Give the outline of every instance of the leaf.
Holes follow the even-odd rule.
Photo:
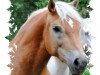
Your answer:
[[[88,69],[86,69],[82,75],[91,75]]]

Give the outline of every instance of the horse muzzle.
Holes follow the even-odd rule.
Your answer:
[[[72,74],[73,75],[82,75],[82,74],[84,71],[88,63],[88,58],[83,55],[81,55],[77,57],[73,60],[74,59],[71,59],[67,62],[69,63],[67,63]]]
[[[89,62],[87,57],[85,53],[83,52],[78,51],[80,50],[76,50],[68,51],[64,49],[59,49],[59,51],[58,49],[59,55],[62,61],[63,59],[64,61],[68,66],[72,74],[73,75],[82,75],[82,74],[84,71],[88,63]]]

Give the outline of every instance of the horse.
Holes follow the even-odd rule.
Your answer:
[[[82,17],[79,14],[73,6],[61,1],[54,2],[53,0],[49,0],[48,5],[48,7],[43,8],[36,11],[32,13],[30,17],[27,20],[21,27],[17,34],[11,42],[10,41],[9,48],[13,49],[8,53],[10,54],[11,62],[9,65],[9,66],[11,69],[11,75],[58,75],[58,74],[51,72],[54,70],[52,66],[52,68],[50,68],[50,60],[52,57],[52,56],[56,59],[59,64],[56,66],[60,66],[62,63],[62,66],[65,66],[65,67],[61,73],[61,75],[63,75],[63,73],[66,69],[66,65],[67,67],[68,66],[72,74],[73,75],[82,75],[82,74],[86,67],[88,63],[88,59],[83,49],[84,44],[85,45],[89,45],[89,34],[86,34],[86,33],[83,27],[84,25]],[[58,67],[58,68],[60,72],[60,67]],[[53,61],[52,63],[54,63]]]

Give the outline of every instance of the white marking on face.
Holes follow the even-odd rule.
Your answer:
[[[71,27],[73,28],[74,24],[72,23],[74,23],[72,19],[69,18],[68,22]]]

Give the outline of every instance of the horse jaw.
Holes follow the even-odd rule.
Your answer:
[[[47,68],[50,74],[51,75],[70,75],[70,72],[68,67],[67,64],[66,64],[62,62],[56,57],[52,56],[49,61],[47,65]]]

